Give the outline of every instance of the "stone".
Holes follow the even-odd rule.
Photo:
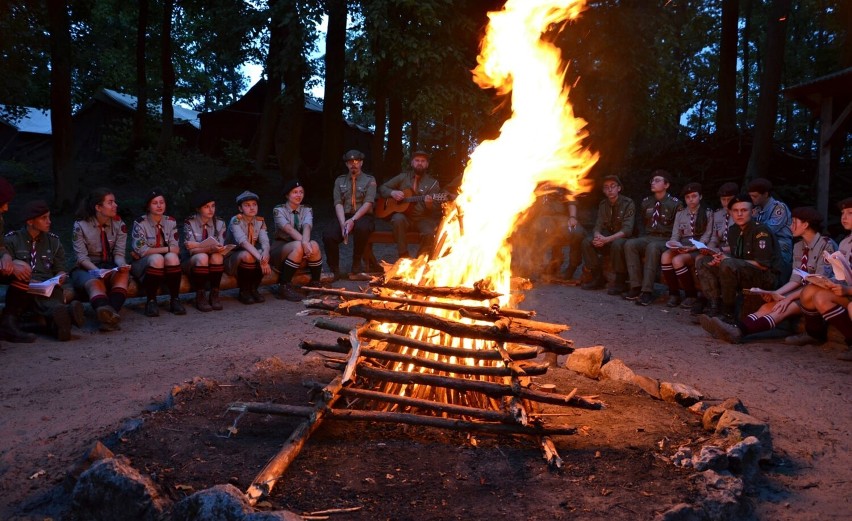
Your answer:
[[[600,375],[602,365],[610,358],[610,352],[603,346],[593,346],[595,347],[579,348],[574,350],[567,358],[565,367],[578,373],[593,379],[598,379]]]
[[[119,519],[130,519],[142,521],[160,521],[171,506],[171,501],[162,496],[152,481],[132,467],[126,457],[120,456],[115,458],[103,459],[95,463],[86,471],[82,473],[73,490],[71,512],[76,518],[91,521],[109,521]]]
[[[741,480],[727,472],[717,472],[713,470],[707,470],[697,476],[696,483],[702,497],[701,506],[704,511],[706,518],[716,521],[737,521],[748,518],[749,510],[748,504],[742,500],[744,488]]]
[[[671,457],[672,462],[675,466],[688,468],[693,466],[693,462],[692,460],[693,456],[693,452],[691,448],[686,446],[678,447],[678,451]]]
[[[242,521],[304,521],[303,517],[292,512],[288,511],[272,511],[268,512],[255,512],[244,517]]]
[[[688,407],[698,402],[703,397],[699,391],[688,385],[680,383],[662,382],[660,385],[660,394],[663,400],[672,403],[677,403],[683,406]]]
[[[96,441],[90,450],[81,458],[76,462],[74,466],[69,472],[67,477],[68,481],[66,485],[66,490],[72,490],[74,485],[81,474],[90,468],[96,462],[105,459],[114,458],[115,455],[100,441]]]
[[[759,473],[759,461],[762,451],[762,447],[759,440],[753,436],[749,436],[740,442],[730,447],[727,452],[729,462],[728,467],[731,472],[741,476],[748,489],[754,484]]]
[[[660,389],[660,385],[658,380],[642,375],[634,375],[632,382],[635,385],[639,387],[652,397],[661,401]]]
[[[726,410],[734,410],[745,413],[749,412],[738,398],[729,398],[722,402],[721,404],[709,407],[705,412],[702,418],[703,427],[707,430],[715,430],[718,420]]]
[[[727,410],[722,414],[716,426],[715,433],[719,435],[738,440],[744,440],[750,436],[754,436],[759,440],[760,450],[760,459],[770,459],[772,451],[772,441],[769,424],[745,413],[733,410]]]
[[[635,374],[621,359],[612,359],[601,367],[600,376],[602,380],[609,380],[627,382],[632,382]]]
[[[693,457],[692,463],[694,468],[699,471],[711,470],[720,471],[727,470],[728,466],[728,459],[727,454],[722,448],[714,446],[706,446],[701,449],[699,454]]]
[[[707,402],[700,401],[687,408],[692,413],[698,416],[703,416],[705,412],[710,406]]]
[[[241,521],[253,510],[246,496],[238,489],[231,484],[219,485],[199,491],[185,498],[176,504],[172,513],[172,518],[177,521]]]

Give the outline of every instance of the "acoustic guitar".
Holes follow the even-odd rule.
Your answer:
[[[433,202],[441,203],[449,200],[449,194],[443,193],[428,194],[420,196],[412,196],[413,192],[409,189],[403,190],[405,196],[402,200],[398,201],[390,197],[386,198],[378,197],[376,203],[374,211],[375,216],[383,219],[388,217],[395,213],[406,213],[410,208],[410,204],[413,203],[424,201],[426,196],[431,196]]]

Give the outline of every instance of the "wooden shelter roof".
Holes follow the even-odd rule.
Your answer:
[[[812,110],[814,115],[819,116],[821,109],[822,98],[831,97],[847,101],[852,100],[852,66],[821,77],[784,89],[784,94],[789,98],[802,103]]]

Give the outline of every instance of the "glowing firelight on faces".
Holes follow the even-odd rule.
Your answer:
[[[588,190],[591,182],[584,178],[598,157],[582,146],[585,121],[574,117],[563,78],[564,74],[560,50],[541,38],[542,34],[579,15],[584,6],[584,0],[509,0],[501,11],[488,13],[490,21],[473,78],[481,88],[493,88],[502,94],[511,94],[512,117],[504,123],[498,139],[483,142],[473,153],[464,174],[460,195],[456,201],[458,212],[446,216],[437,233],[437,237],[445,236],[439,254],[427,264],[421,260],[401,259],[389,275],[402,275],[407,281],[434,286],[471,286],[479,280],[490,280],[494,291],[509,295],[511,248],[507,241],[522,213],[534,203],[536,187],[542,183],[565,188],[574,195]],[[508,304],[505,296],[502,305]]]

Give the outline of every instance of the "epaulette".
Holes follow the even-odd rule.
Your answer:
[[[122,220],[120,216],[117,214],[112,218],[114,222],[115,221],[120,221]]]
[[[54,238],[58,240],[60,240],[59,236],[52,232],[48,232],[47,235]]]
[[[136,223],[140,223],[144,221],[145,221],[146,217],[147,216],[143,215],[139,217],[138,217],[133,221]]]
[[[231,223],[237,223],[241,221],[241,215],[243,214],[237,214],[231,218]]]
[[[173,222],[177,220],[172,216],[166,216],[168,221],[173,221]]]
[[[679,198],[674,195],[673,195],[669,193],[668,196],[673,200],[677,202],[680,202]]]
[[[255,215],[255,220],[262,221],[264,221],[264,217],[257,215],[256,217]]]
[[[302,208],[311,209],[312,209],[312,207],[307,205],[301,205]]]

